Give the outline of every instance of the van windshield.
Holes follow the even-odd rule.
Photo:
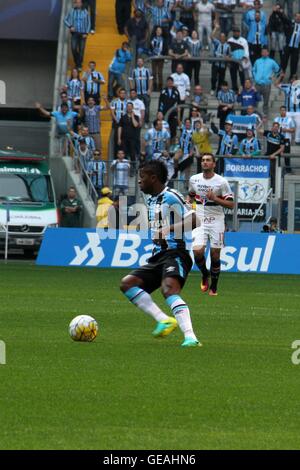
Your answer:
[[[49,176],[43,175],[32,175],[10,174],[0,174],[0,201],[27,202],[33,202],[45,203],[54,202],[54,198],[51,184]]]

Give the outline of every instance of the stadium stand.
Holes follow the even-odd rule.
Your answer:
[[[258,0],[242,2],[220,0],[212,3],[205,0],[180,0],[176,1],[133,1],[133,7],[140,9],[138,15],[132,10],[132,18],[125,28],[128,37],[119,34],[116,22],[114,2],[97,2],[95,33],[88,35],[81,75],[82,79],[87,76],[92,61],[95,65],[102,96],[100,106],[95,102],[88,106],[82,102],[88,98],[86,79],[84,98],[80,94],[79,117],[102,152],[101,161],[107,161],[107,181],[98,182],[97,190],[107,182],[112,188],[114,175],[110,164],[116,159],[118,150],[125,150],[125,159],[131,160],[131,166],[128,193],[133,201],[139,198],[137,180],[138,166],[146,158],[163,158],[170,168],[171,185],[186,193],[189,176],[199,170],[202,149],[211,149],[220,156],[218,169],[222,174],[224,167],[224,156],[233,156],[258,158],[266,154],[271,156],[271,181],[273,188],[265,196],[264,222],[279,211],[278,200],[286,198],[287,181],[298,176],[297,160],[292,156],[298,153],[299,136],[300,100],[297,77],[292,77],[292,87],[289,83],[290,75],[297,70],[300,38],[300,15],[291,16],[290,10],[285,14],[282,8],[268,0],[262,4]],[[88,190],[88,196],[81,194],[82,201],[90,200],[90,204],[84,203],[85,211],[90,213],[83,223],[94,224],[93,212],[97,205],[97,195],[85,165],[80,165],[80,171],[67,160],[68,173],[79,192]],[[68,139],[69,152],[78,163],[78,128],[74,127]],[[134,113],[140,119],[131,118],[127,111],[130,87],[135,87],[138,96],[134,98]],[[132,30],[139,34],[139,21],[149,25],[147,39],[133,36]],[[60,47],[66,52],[66,31],[61,31]],[[134,137],[134,142],[118,129],[121,123]],[[67,62],[70,73],[75,64],[69,52]],[[59,54],[61,67],[66,76],[65,56]],[[62,15],[66,15],[72,4],[66,0]],[[278,136],[273,131],[274,118],[279,122]],[[153,127],[152,124],[159,110],[163,113]],[[287,117],[280,108],[284,103],[287,107]],[[101,139],[96,136],[95,125],[101,132]],[[63,85],[63,72],[56,75]],[[135,132],[135,121],[143,123]],[[147,121],[148,108],[150,113],[150,130]],[[139,65],[138,56],[144,59]],[[60,106],[57,96],[55,105]],[[155,72],[154,83],[151,72]],[[110,78],[111,86],[106,90]]]

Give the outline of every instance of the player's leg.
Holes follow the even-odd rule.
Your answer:
[[[209,293],[210,296],[215,296],[217,295],[217,291],[218,283],[221,267],[220,257],[221,249],[219,248],[211,248],[210,254],[211,256],[211,268],[210,272],[211,276],[211,283]]]
[[[192,260],[188,254],[179,252],[176,252],[166,258],[164,264],[162,275],[162,283],[161,287],[162,293],[165,298],[168,305],[177,321],[180,328],[184,335],[184,341],[181,346],[187,347],[200,345],[200,344],[194,332],[191,319],[189,307],[188,306],[181,296],[181,292],[192,266]]]
[[[224,246],[224,235],[225,229],[224,218],[215,221],[210,228],[209,236],[210,238],[210,243],[211,251],[210,249],[211,263],[210,275],[211,277],[211,283],[209,293],[209,295],[213,296],[217,295],[217,289],[221,266],[220,258],[221,250]]]
[[[185,301],[182,299],[181,295],[182,281],[180,278],[172,277],[165,277],[162,282],[162,292],[165,298],[167,303],[176,319],[180,329],[184,336],[184,340],[182,344],[183,347],[190,347],[197,346],[201,345],[196,336],[193,329],[189,308]]]
[[[210,274],[206,266],[205,251],[207,243],[208,237],[205,232],[205,228],[202,224],[201,226],[193,230],[193,244],[192,246],[194,255],[195,263],[202,274],[202,280],[200,286],[202,292],[206,292],[209,287],[209,278]]]
[[[158,269],[151,269],[148,264],[147,266],[136,270],[123,278],[121,282],[120,289],[131,303],[153,318],[157,322],[157,326],[153,333],[156,336],[166,336],[177,327],[177,322],[171,317],[170,317],[163,312],[152,299],[150,293],[160,287],[161,279],[161,272],[158,272]],[[160,324],[160,333],[155,332]]]

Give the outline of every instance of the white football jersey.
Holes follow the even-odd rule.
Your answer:
[[[211,190],[220,198],[225,199],[233,199],[234,197],[229,184],[227,180],[220,175],[216,174],[211,178],[208,179],[204,178],[203,173],[194,175],[190,178],[189,187],[190,193],[194,193],[197,206],[196,205],[196,210],[197,214],[201,217],[218,217],[224,218],[224,211],[223,207],[214,202],[207,199],[206,195],[209,190]]]

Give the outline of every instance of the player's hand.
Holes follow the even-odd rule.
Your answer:
[[[214,190],[209,190],[206,195],[206,198],[211,201],[215,201],[216,199],[216,194],[212,191]]]
[[[153,238],[154,243],[159,245],[163,243],[165,239],[165,238],[168,234],[169,233],[169,229],[167,228],[164,228],[157,230]]]

